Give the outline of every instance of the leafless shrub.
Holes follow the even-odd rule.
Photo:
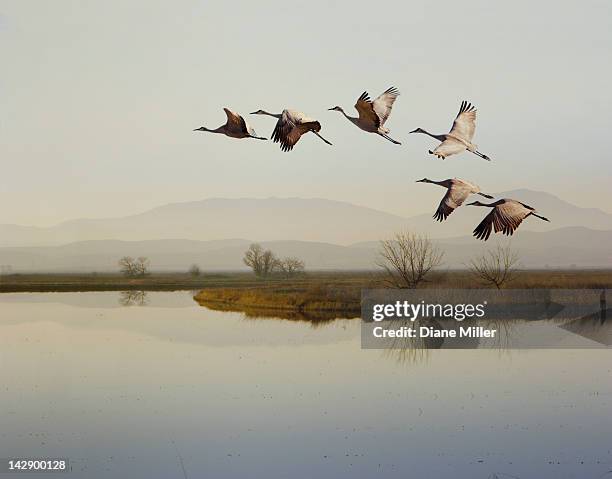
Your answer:
[[[252,269],[256,276],[261,277],[268,277],[274,270],[278,268],[279,261],[270,250],[264,250],[260,244],[252,243],[244,255],[243,262]]]
[[[435,246],[427,236],[408,232],[395,233],[394,238],[381,241],[377,265],[383,268],[387,274],[386,283],[393,287],[414,289],[423,282],[432,269],[442,264],[443,252]]]
[[[301,260],[295,257],[286,257],[279,262],[279,269],[281,273],[284,277],[289,278],[297,276],[304,273],[305,267],[305,263]]]
[[[468,266],[470,273],[474,276],[482,283],[489,285],[494,285],[497,289],[501,289],[507,284],[516,278],[518,262],[519,261],[518,254],[511,247],[510,243],[503,245],[499,242],[495,249],[489,250],[482,255],[471,260]]]
[[[129,256],[125,256],[120,259],[118,263],[120,268],[121,273],[128,277],[141,277],[147,275],[149,272],[149,268],[150,262],[148,258],[144,257],[139,257],[135,259]]]

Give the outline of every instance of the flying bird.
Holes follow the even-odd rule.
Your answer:
[[[213,130],[207,128],[203,126],[192,131],[199,131],[224,134],[229,137],[241,139],[244,138],[253,138],[261,140],[267,140],[267,138],[257,136],[255,130],[245,121],[243,117],[227,108],[223,108],[227,116],[227,120],[225,124]]]
[[[295,145],[305,133],[312,132],[328,145],[333,145],[329,141],[322,137],[319,133],[321,126],[320,122],[307,117],[304,113],[298,111],[285,109],[281,114],[274,114],[260,109],[250,114],[255,114],[271,116],[278,119],[271,138],[276,143],[280,143],[281,150],[286,152],[292,150]]]
[[[433,134],[421,128],[417,128],[409,133],[421,133],[432,137],[442,142],[434,151],[429,150],[429,153],[443,159],[451,155],[460,153],[467,150],[488,161],[491,159],[477,150],[477,145],[473,144],[472,141],[475,131],[476,109],[470,102],[463,101],[449,133],[438,135]]]
[[[338,106],[328,109],[331,111],[339,111],[351,122],[364,131],[377,134],[395,144],[402,144],[388,136],[390,130],[384,126],[391,113],[392,107],[395,101],[400,94],[398,89],[394,87],[390,87],[373,101],[370,99],[369,94],[365,90],[354,105],[359,114],[359,117],[353,117],[346,114],[342,107]]]
[[[534,216],[542,220],[549,222],[548,218],[538,215],[535,209],[532,207],[513,199],[500,199],[500,200],[487,204],[476,201],[467,205],[490,207],[493,209],[473,231],[473,235],[477,238],[486,241],[489,237],[493,228],[496,233],[501,232],[506,235],[512,235],[519,226],[523,220],[529,216]]]
[[[447,190],[445,195],[442,199],[433,217],[436,220],[441,222],[447,219],[450,214],[457,208],[462,205],[467,198],[472,194],[477,194],[489,199],[493,199],[493,196],[481,192],[480,188],[476,185],[467,181],[455,178],[438,181],[435,181],[425,178],[416,181],[419,182],[435,184],[445,187]]]

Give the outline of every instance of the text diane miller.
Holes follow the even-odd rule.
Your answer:
[[[379,338],[455,338],[459,337],[482,338],[490,338],[495,337],[497,329],[489,329],[479,326],[474,326],[460,327],[458,331],[453,329],[449,330],[445,329],[439,329],[427,326],[415,327],[410,327],[406,326],[395,329],[388,329],[382,326],[378,326],[373,329],[373,336]]]

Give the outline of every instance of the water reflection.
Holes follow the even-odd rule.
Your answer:
[[[361,325],[362,347],[366,349],[414,350],[423,349],[484,349],[581,348],[608,347],[612,342],[612,323],[605,321],[608,316],[605,291],[587,290],[446,290],[403,291],[405,290],[365,290],[362,300],[364,316]],[[487,311],[480,318],[467,316],[467,309],[470,305],[473,310]],[[424,355],[401,353],[397,355],[402,361],[406,358],[420,358]]]
[[[318,328],[340,319],[359,319],[358,313],[347,313],[332,311],[297,311],[277,309],[239,307],[223,303],[204,301],[198,303],[204,308],[215,311],[242,313],[246,319],[259,320],[267,319],[268,320],[285,320],[308,323],[313,328]]]
[[[612,315],[612,309],[602,309],[600,312],[591,314],[568,322],[560,326],[565,330],[597,342],[608,347],[612,345],[612,320],[607,319]]]
[[[69,457],[75,471],[62,477],[153,479],[184,477],[234,478],[239,477],[293,478],[420,477],[486,478],[501,471],[522,478],[552,479],[601,477],[609,470],[612,385],[607,351],[518,351],[507,357],[490,350],[454,351],[434,349],[440,342],[433,339],[396,352],[360,349],[360,320],[320,320],[324,328],[313,329],[305,317],[265,320],[239,313],[215,311],[198,306],[186,293],[149,293],[146,307],[120,307],[119,292],[0,296],[0,374],[5,382],[0,395],[0,449],[7,456]],[[541,325],[574,336],[551,322],[521,322],[516,330]],[[418,365],[409,368],[386,355],[397,354]]]
[[[130,290],[120,292],[118,301],[120,305],[125,307],[136,306],[146,306],[148,303],[148,294],[146,291]]]

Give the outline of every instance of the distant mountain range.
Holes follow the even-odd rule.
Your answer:
[[[0,264],[10,264],[14,271],[62,271],[99,272],[118,271],[117,261],[122,255],[148,256],[154,270],[186,271],[193,263],[197,264],[204,270],[234,270],[245,269],[241,257],[251,241],[243,239],[209,241],[171,240],[129,241],[105,240],[78,242],[60,246],[38,247],[10,247],[0,248]],[[521,265],[526,268],[608,268],[612,267],[612,231],[600,231],[579,227],[569,227],[546,232],[536,232],[522,231],[513,238],[512,246],[519,253]],[[308,269],[372,269],[376,267],[376,260],[379,243],[375,241],[363,242],[347,246],[318,242],[284,240],[280,241],[261,242],[263,246],[271,249],[279,256],[296,256],[304,260]],[[492,246],[496,240],[491,240],[485,244],[469,236],[434,240],[445,252],[443,268],[462,268],[472,258]]]
[[[428,234],[433,238],[450,238],[469,234],[487,212],[485,208],[465,207],[453,213],[444,224],[433,221],[431,217],[438,203],[422,205],[429,213],[407,218],[344,202],[321,199],[280,198],[246,199],[209,199],[193,202],[169,204],[135,215],[117,218],[95,219],[77,219],[46,228],[15,225],[0,225],[0,247],[13,246],[46,246],[93,240],[113,240],[136,241],[180,238],[199,241],[222,240],[229,238],[248,238],[258,241],[292,240],[322,242],[345,245],[384,238],[399,230],[407,229]],[[521,225],[521,231],[549,231],[560,228],[577,226],[601,230],[612,230],[612,215],[598,209],[577,207],[550,194],[528,190],[516,190],[497,194],[496,197],[511,197],[536,206],[540,212],[551,219],[551,224],[532,219]],[[440,199],[445,191],[440,187]]]
[[[140,214],[118,218],[73,220],[48,228],[0,224],[0,265],[10,265],[14,271],[115,271],[121,255],[148,256],[155,270],[185,270],[195,262],[205,269],[243,269],[242,254],[251,242],[261,242],[281,256],[299,256],[312,269],[365,269],[374,268],[379,241],[402,229],[429,234],[445,251],[446,267],[459,267],[499,238],[495,236],[485,245],[469,235],[489,209],[463,206],[441,224],[430,218],[438,204],[427,205],[431,213],[407,218],[343,202],[321,199],[269,198],[265,199],[214,199],[165,205]],[[525,190],[498,193],[495,197],[512,197],[537,206],[539,211],[551,219],[551,223],[528,218],[513,238],[513,247],[519,250],[524,267],[612,267],[612,215],[598,209],[578,207],[547,193]],[[440,187],[440,199],[445,191]]]

